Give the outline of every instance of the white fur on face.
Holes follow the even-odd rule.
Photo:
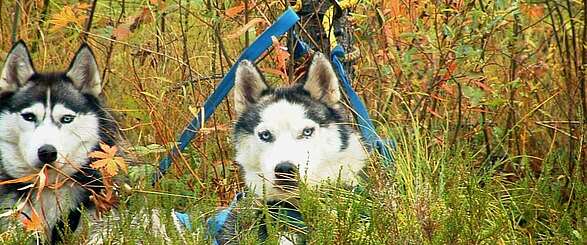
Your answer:
[[[274,186],[275,176],[275,168],[279,163],[288,162],[298,166],[298,171],[301,179],[312,185],[328,179],[334,180],[340,178],[344,182],[350,184],[356,181],[356,174],[363,168],[366,154],[356,134],[350,134],[348,147],[341,151],[341,140],[337,125],[320,125],[308,118],[302,105],[289,103],[283,99],[268,106],[260,112],[260,121],[253,135],[248,135],[238,141],[236,159],[244,168],[246,182],[255,190],[256,194],[261,195],[265,192],[268,198],[282,198],[284,193],[281,189]],[[265,142],[258,137],[259,133],[267,130],[273,135],[274,142]],[[303,137],[302,133],[305,128],[315,128],[311,137]]]
[[[52,145],[57,149],[58,155],[57,160],[54,164],[55,168],[68,175],[72,175],[79,170],[81,166],[86,164],[88,160],[87,155],[100,140],[97,115],[76,113],[62,104],[56,104],[52,107],[50,101],[46,107],[44,103],[37,103],[19,112],[11,113],[6,112],[0,115],[0,146],[4,170],[13,177],[17,178],[37,173],[42,168],[42,164],[38,158],[38,149],[44,145]],[[32,113],[37,118],[35,122],[26,121],[22,116],[23,113]],[[61,123],[60,120],[66,115],[75,117],[71,123]],[[50,171],[50,178],[58,174]]]

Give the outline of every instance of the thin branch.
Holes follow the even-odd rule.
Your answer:
[[[84,28],[84,32],[82,32],[80,38],[81,38],[83,42],[87,42],[87,33],[91,32],[90,31],[96,6],[98,0],[93,0],[90,9],[88,9],[88,17],[85,24]]]
[[[18,0],[15,1],[14,10],[14,16],[12,26],[12,38],[11,38],[13,45],[18,39],[18,31],[20,19],[20,10],[21,12],[20,5],[20,1]]]

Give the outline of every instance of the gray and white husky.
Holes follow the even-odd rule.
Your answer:
[[[236,70],[234,101],[238,118],[234,127],[233,138],[236,150],[236,161],[240,166],[247,186],[253,190],[256,196],[264,198],[270,206],[270,210],[289,209],[287,213],[297,216],[302,214],[296,211],[295,203],[298,197],[296,191],[301,180],[310,186],[315,186],[327,180],[335,181],[350,186],[357,184],[364,168],[367,155],[359,135],[352,127],[342,102],[338,79],[328,59],[322,53],[316,53],[308,69],[305,80],[292,86],[272,88],[266,82],[264,77],[250,61],[242,61]],[[238,244],[240,227],[237,216],[239,212],[233,212],[226,221],[221,231],[214,237],[222,244]],[[281,233],[279,244],[303,244],[304,237],[297,231]],[[266,226],[262,224],[259,230],[259,236],[262,240],[267,235]],[[297,219],[302,217],[291,217]]]
[[[338,79],[328,59],[322,53],[316,53],[308,69],[305,81],[289,87],[272,88],[266,82],[263,76],[251,62],[245,60],[240,63],[236,71],[234,101],[238,117],[234,129],[234,139],[236,150],[236,160],[242,168],[246,184],[253,189],[256,195],[263,196],[270,200],[284,200],[291,197],[291,191],[299,184],[296,175],[310,185],[315,185],[325,180],[339,180],[348,185],[356,184],[359,173],[363,170],[367,155],[359,135],[351,126],[342,104]]]
[[[92,192],[100,192],[102,184],[100,174],[89,166],[91,160],[87,153],[97,150],[100,142],[110,145],[115,145],[119,135],[118,127],[110,115],[102,108],[99,98],[102,88],[98,67],[91,49],[83,44],[65,72],[43,73],[35,71],[27,46],[21,41],[14,45],[6,59],[0,75],[0,183],[39,173],[42,169],[46,169],[48,186],[54,185],[58,187],[44,189],[26,188],[31,182],[22,182],[0,185],[0,214],[6,214],[15,209],[20,209],[17,215],[22,219],[30,219],[34,214],[41,218],[47,241],[54,243],[61,239],[60,233],[66,229],[75,230],[80,221],[81,210],[92,210],[93,204],[90,198]]]

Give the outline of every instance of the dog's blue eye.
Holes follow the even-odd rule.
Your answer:
[[[25,121],[34,122],[36,121],[36,116],[32,113],[22,113],[21,116]]]
[[[302,133],[304,137],[308,137],[312,136],[313,133],[315,129],[313,128],[305,128]]]
[[[259,138],[264,141],[269,142],[271,142],[273,139],[273,135],[272,137],[271,131],[270,133],[267,129],[266,131],[261,131],[263,132],[258,133]]]
[[[63,116],[60,120],[60,121],[62,124],[66,124],[70,123],[74,120],[75,116],[71,115],[67,115]]]

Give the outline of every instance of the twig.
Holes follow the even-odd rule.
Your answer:
[[[183,75],[185,76],[187,69],[187,79],[192,80],[192,69],[189,58],[188,49],[187,38],[186,29],[188,25],[188,22],[187,15],[186,11],[182,11],[182,9],[186,9],[190,7],[189,6],[185,7],[182,7],[182,1],[180,0],[179,3],[179,12],[180,18],[179,18],[181,34],[182,39],[183,51],[183,60],[187,63],[187,67],[183,66]],[[188,6],[189,5],[189,1],[187,1]]]
[[[87,34],[85,33],[89,33],[91,28],[92,23],[95,10],[96,6],[98,0],[93,0],[90,9],[88,9],[88,17],[85,24],[84,31],[83,33],[82,31],[80,38],[81,38],[83,42],[87,42]]]
[[[193,84],[200,81],[205,81],[219,79],[223,78],[223,75],[221,74],[215,74],[213,75],[212,75],[201,77],[194,78],[190,80],[181,81],[167,90],[167,92],[172,92],[177,90],[184,86],[191,84]]]
[[[0,13],[0,34],[3,34],[4,32],[4,24],[3,17]],[[0,35],[0,45],[4,46],[4,39],[3,35]],[[4,1],[2,0],[0,0],[0,10],[3,9]]]
[[[18,36],[17,34],[19,26],[20,16],[20,1],[18,0],[15,1],[14,10],[14,16],[12,26],[12,37],[11,39],[13,44],[16,43]]]
[[[587,124],[587,91],[585,78],[586,74],[587,64],[587,24],[583,23],[582,45],[579,46],[582,47],[582,62],[581,66],[579,70],[579,78],[582,109],[583,124],[581,133],[583,138],[581,150],[581,161],[583,164],[581,165],[583,178],[583,182],[587,183],[587,134],[586,130]],[[583,22],[587,21],[587,1],[583,1]]]
[[[517,41],[523,39],[522,33],[520,32],[521,28],[521,20],[519,14],[514,13],[513,32],[514,37],[509,45],[511,49],[510,68],[510,84],[517,79],[518,73],[518,60],[517,62],[518,54],[516,51],[517,45]],[[520,145],[519,140],[518,130],[513,127],[513,123],[517,120],[516,115],[515,103],[514,102],[517,90],[512,83],[510,86],[509,103],[509,111],[508,116],[506,120],[506,127],[511,129],[513,134],[509,135],[514,138],[517,155],[522,154]],[[512,148],[512,142],[510,139],[508,142],[508,148]]]
[[[457,120],[454,133],[453,139],[451,143],[451,146],[455,146],[456,142],[457,142],[458,136],[460,130],[462,117],[462,88],[461,84],[458,80],[453,78],[453,81],[456,83],[458,92],[457,101]]]
[[[110,39],[110,45],[108,48],[107,54],[106,56],[106,60],[102,74],[102,80],[104,84],[102,85],[104,86],[106,85],[108,81],[106,78],[107,72],[109,69],[110,62],[114,47],[115,41],[114,39]],[[116,25],[119,25],[125,13],[125,0],[121,0],[121,11],[116,22]],[[89,32],[85,32],[86,38],[88,34],[89,35],[93,36],[94,35]],[[93,1],[97,3],[97,0]]]

